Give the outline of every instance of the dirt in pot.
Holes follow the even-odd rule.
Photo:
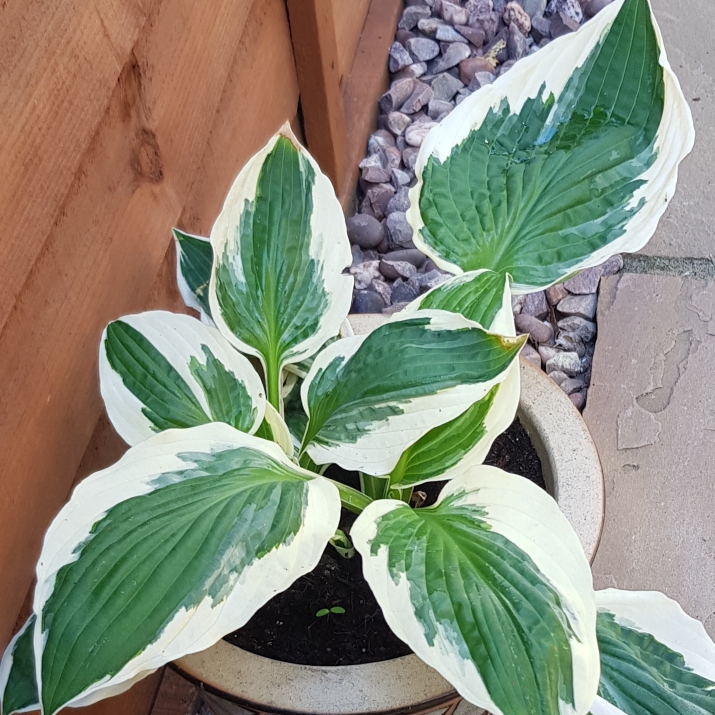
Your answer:
[[[275,597],[254,615],[244,627],[226,637],[227,641],[251,652],[276,660],[309,665],[332,666],[359,664],[386,660],[410,654],[411,650],[393,634],[385,622],[382,612],[362,574],[362,565],[359,553],[350,559],[342,558],[330,544],[326,549],[316,569],[297,580],[290,588]],[[545,489],[541,465],[527,433],[517,419],[507,431],[497,438],[485,463],[525,477]],[[356,487],[360,485],[357,475],[332,466],[326,475]],[[434,503],[445,482],[434,482],[417,487],[425,494],[424,506]],[[356,516],[343,509],[340,528],[349,528]]]

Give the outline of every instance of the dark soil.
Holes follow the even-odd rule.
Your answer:
[[[274,597],[242,628],[226,637],[227,641],[254,653],[277,660],[312,665],[332,666],[365,663],[391,659],[409,654],[411,650],[391,632],[385,621],[380,608],[362,574],[361,558],[357,553],[351,560],[340,557],[332,546],[328,546],[315,570],[299,579],[288,589]],[[495,442],[485,463],[525,477],[544,488],[541,465],[526,431],[517,420]],[[418,487],[426,496],[424,506],[434,503],[444,483],[434,482]],[[359,487],[358,475],[331,467],[327,474],[332,478]],[[356,517],[343,509],[340,528],[350,527]],[[334,607],[344,608],[345,612],[317,617],[316,612]]]

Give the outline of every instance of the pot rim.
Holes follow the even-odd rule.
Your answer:
[[[451,684],[414,654],[380,662],[347,666],[314,666],[275,661],[249,652],[222,640],[207,650],[185,656],[175,663],[175,667],[189,679],[202,684],[210,692],[244,707],[263,712],[315,715],[354,715],[368,712],[374,715],[388,715],[424,709],[427,704],[436,708],[456,697],[456,692]],[[600,540],[604,516],[604,489],[601,465],[594,443],[579,412],[561,389],[542,370],[521,358],[521,395],[517,415],[528,433],[540,459],[547,487],[574,528],[591,563]],[[349,316],[356,335],[368,332],[384,320],[384,316]]]

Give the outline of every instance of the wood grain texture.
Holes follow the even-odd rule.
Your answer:
[[[147,305],[170,242],[170,229],[186,211],[207,226],[214,218],[197,215],[204,205],[216,206],[233,178],[226,155],[234,155],[236,167],[257,150],[276,128],[296,111],[295,73],[291,62],[267,66],[257,85],[227,83],[235,58],[257,39],[243,31],[256,2],[216,1],[208,14],[203,5],[186,0],[163,0],[151,14],[117,82],[105,112],[79,165],[65,200],[0,334],[0,370],[3,380],[0,408],[0,545],[0,569],[13,588],[0,590],[0,643],[6,643],[31,578],[43,532],[66,498],[101,411],[97,375],[97,345],[104,324],[120,315],[141,310]],[[225,135],[237,144],[210,147],[219,107],[229,110],[239,106],[245,114],[236,113],[233,121],[250,127],[244,134],[235,129]],[[270,76],[293,76],[292,92],[284,90],[290,81],[276,84],[282,100],[267,102],[276,116],[252,114],[252,103],[260,106],[269,89]],[[284,16],[274,10],[281,0],[271,0],[272,15],[267,14],[259,36],[288,37]],[[225,185],[215,179],[211,154],[227,177]]]
[[[332,4],[330,0],[287,0],[293,47],[299,83],[307,147],[324,172],[331,180],[338,196],[342,193],[348,166],[348,139],[340,77],[340,70]]]
[[[200,697],[198,687],[186,680],[169,666],[164,671],[163,677],[151,711],[151,715],[194,715]]]
[[[152,0],[108,0],[98,4],[92,0],[60,0],[50,3],[39,0],[8,0],[0,5],[0,152],[3,168],[3,179],[0,183],[0,213],[3,217],[3,239],[0,243],[0,263],[3,267],[3,279],[0,283],[0,330],[5,323],[10,311],[38,256],[76,174],[83,156],[107,107],[123,67],[156,2]]]
[[[370,0],[331,0],[332,5],[340,74],[339,86],[344,91],[349,76],[352,70],[354,60],[370,5]]]
[[[378,111],[378,99],[387,89],[389,82],[389,75],[387,64],[390,47],[393,41],[403,4],[402,0],[372,0],[357,48],[351,73],[345,89],[344,100],[345,115],[347,122],[347,134],[350,140],[348,150],[347,174],[343,184],[343,190],[339,195],[344,208],[349,203],[354,193],[359,171],[358,166],[365,153],[369,136],[375,127]]]

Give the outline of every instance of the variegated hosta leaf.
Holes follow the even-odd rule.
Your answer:
[[[341,499],[334,484],[295,466],[277,445],[240,432],[220,422],[188,429],[163,432],[132,448],[117,464],[84,480],[48,530],[38,565],[34,610],[40,617],[34,633],[34,646],[40,662],[40,696],[44,713],[50,715],[65,705],[105,698],[168,661],[206,648],[242,625],[266,602],[315,566],[338,525]]]
[[[456,273],[482,268],[512,275],[517,293],[542,289],[581,269],[599,264],[617,251],[635,252],[649,240],[674,191],[679,163],[693,146],[693,125],[688,106],[666,58],[648,0],[616,0],[576,32],[557,39],[535,55],[523,59],[511,71],[465,100],[424,139],[416,165],[418,181],[412,192],[408,218],[415,231],[414,243],[444,268]]]
[[[173,234],[175,241],[177,257],[177,281],[180,292],[184,301],[187,306],[201,313],[202,322],[213,324],[209,302],[209,286],[213,261],[213,250],[209,239],[186,233],[174,227]]]
[[[0,663],[0,711],[4,715],[9,715],[39,709],[39,704],[33,643],[33,634],[35,619],[34,614],[9,643]]]
[[[511,302],[510,280],[508,276],[502,275],[486,269],[480,269],[456,276],[433,288],[407,305],[403,312],[414,312],[418,310],[433,309],[444,310],[462,315],[469,320],[479,323],[487,330],[502,335],[512,336],[516,335]]]
[[[402,452],[430,430],[455,418],[506,378],[510,366],[516,359],[525,339],[494,335],[459,315],[440,311],[424,311],[403,315],[398,314],[368,335],[338,340],[318,355],[301,389],[301,395],[308,422],[302,446],[316,464],[337,463],[345,469],[357,470],[376,476],[389,474],[396,465]]]
[[[340,273],[352,262],[343,213],[330,182],[287,126],[245,165],[231,188],[221,213],[210,232],[215,258],[210,287],[210,302],[213,319],[223,334],[240,350],[260,358],[266,370],[269,399],[276,408],[280,400],[280,372],[284,365],[301,361],[315,353],[326,340],[337,334],[348,313],[352,297],[352,277]]]
[[[589,565],[576,534],[551,497],[525,479],[491,467],[479,466],[446,484],[435,507],[413,509],[396,500],[378,500],[367,507],[350,530],[354,545],[362,556],[364,573],[391,628],[419,657],[449,680],[464,698],[496,715],[586,715],[596,696],[599,677],[599,657],[596,639],[596,613]]]
[[[246,358],[235,350],[216,329],[188,316],[161,311],[152,311],[136,315],[126,316],[109,324],[103,333],[100,349],[100,387],[109,416],[118,433],[130,444],[135,444],[165,429],[190,427],[215,421],[224,422],[244,432],[254,433],[262,422],[266,407],[265,392],[259,376]]]
[[[486,457],[495,439],[513,422],[519,402],[520,388],[520,365],[515,361],[509,369],[507,377],[484,397],[454,419],[429,431],[403,452],[398,463],[390,476],[392,486],[402,488],[414,486],[427,481],[450,479],[472,466],[481,464]],[[448,280],[406,306],[405,313],[424,308],[445,310],[459,314],[482,325],[485,329],[502,335],[515,336],[515,332],[508,278],[490,271],[482,270],[467,273]]]
[[[258,437],[272,441],[278,444],[287,456],[292,457],[295,451],[292,436],[288,426],[280,414],[273,406],[266,402],[266,408],[264,420],[254,434]]]
[[[609,589],[595,593],[598,616],[597,634],[601,655],[601,680],[598,700],[591,708],[592,715],[715,715],[715,645],[700,622],[688,616],[676,602],[657,592],[624,591]]]

